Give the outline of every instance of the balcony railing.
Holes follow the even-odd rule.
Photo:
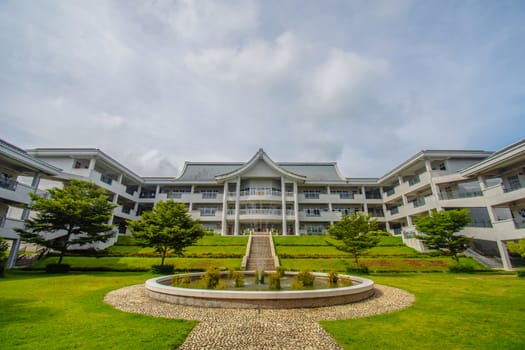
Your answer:
[[[305,198],[306,199],[319,199],[320,197],[320,193],[315,192],[311,193],[313,192],[307,192],[303,193]]]
[[[0,188],[2,188],[13,191],[17,191],[16,190],[18,183],[16,180],[1,178],[0,179]]]
[[[525,187],[525,186],[520,183],[522,182],[513,182],[512,184],[511,182],[510,188],[508,188],[503,185],[502,184],[503,190],[506,193],[515,191]]]
[[[399,207],[395,207],[391,209],[390,210],[390,215],[394,215],[399,213]]]
[[[178,199],[182,198],[182,193],[180,192],[171,192],[167,193],[167,198],[173,198]]]
[[[366,196],[366,199],[381,199],[381,197],[380,193],[373,193],[367,192],[365,196]]]
[[[421,179],[420,181],[420,177],[421,176],[417,175],[413,177],[408,181],[409,186],[412,186],[418,183],[420,183]]]
[[[396,189],[392,188],[390,189],[385,192],[387,195],[387,196],[391,196],[395,194],[395,190]]]
[[[402,234],[402,228],[394,228],[393,231],[395,235],[399,235]]]
[[[154,198],[156,197],[156,193],[154,192],[141,192],[140,194],[140,198]]]
[[[439,194],[439,198],[442,200],[447,200],[463,198],[469,198],[483,196],[483,192],[481,191],[476,190],[474,191],[461,191],[441,192]]]
[[[120,210],[124,213],[127,214],[131,214],[131,210],[133,209],[124,207]]]
[[[342,199],[354,199],[354,197],[353,193],[347,192],[339,192],[339,198]]]
[[[281,195],[281,191],[276,189],[268,188],[247,188],[249,189],[244,189],[240,191],[240,196],[269,196],[280,197]]]
[[[216,199],[217,197],[217,192],[202,192],[201,195],[202,199]]]
[[[281,209],[240,209],[239,212],[240,215],[281,215]]]

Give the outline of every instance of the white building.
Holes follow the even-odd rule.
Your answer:
[[[284,235],[324,234],[328,226],[343,215],[359,211],[371,214],[389,233],[403,235],[404,242],[419,249],[424,249],[414,237],[414,217],[427,214],[434,209],[469,208],[472,222],[462,233],[474,238],[474,249],[484,254],[501,257],[502,267],[511,268],[511,262],[504,241],[525,238],[525,139],[497,152],[454,150],[432,150],[420,152],[380,178],[346,178],[339,171],[336,163],[298,163],[274,162],[261,148],[248,162],[230,163],[201,163],[187,162],[178,177],[140,177],[98,149],[53,149],[41,148],[27,151],[29,155],[62,170],[56,179],[63,181],[74,178],[90,180],[107,190],[111,200],[117,205],[112,220],[122,234],[126,232],[126,220],[136,220],[143,211],[152,209],[156,202],[169,199],[186,204],[193,218],[197,219],[208,229],[223,235],[238,235],[250,231],[272,231]],[[41,180],[41,187],[49,184]]]

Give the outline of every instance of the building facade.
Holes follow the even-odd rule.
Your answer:
[[[336,163],[297,163],[275,162],[261,149],[247,162],[231,163],[206,163],[186,162],[178,177],[141,177],[98,149],[56,149],[40,148],[27,151],[28,155],[60,172],[51,179],[47,178],[39,181],[40,189],[71,179],[90,180],[107,191],[111,201],[117,205],[111,220],[121,234],[126,234],[126,220],[136,220],[144,211],[152,209],[156,202],[169,199],[186,204],[192,217],[200,221],[205,228],[221,235],[239,235],[255,231],[270,231],[282,235],[303,235],[324,234],[329,226],[343,215],[358,212],[368,213],[378,221],[383,228],[393,234],[402,235],[405,243],[420,250],[425,249],[415,237],[414,219],[433,211],[468,207],[472,223],[461,233],[474,238],[473,251],[500,259],[501,267],[510,268],[512,264],[504,242],[525,237],[525,139],[497,152],[454,150],[435,150],[421,151],[380,178],[347,178],[340,173]],[[100,248],[114,243],[110,241]]]

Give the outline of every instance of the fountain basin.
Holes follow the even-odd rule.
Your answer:
[[[375,293],[373,281],[365,278],[346,275],[338,275],[342,278],[351,278],[353,285],[344,287],[304,290],[266,291],[234,290],[217,290],[185,288],[170,286],[172,275],[148,279],[145,284],[146,293],[149,297],[160,301],[177,304],[201,307],[232,308],[263,308],[268,309],[291,308],[304,308],[321,307],[345,304],[356,302],[369,298]],[[193,279],[199,278],[205,273],[190,273],[178,275],[182,277],[189,276]],[[329,278],[327,273],[312,273],[317,278]],[[287,272],[285,276],[295,276],[297,272]],[[254,276],[254,271],[243,272],[248,276]]]

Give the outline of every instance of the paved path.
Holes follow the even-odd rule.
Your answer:
[[[165,303],[148,298],[145,294],[143,285],[135,285],[110,292],[106,296],[104,300],[118,309],[128,312],[145,314],[159,317],[195,320],[201,321],[192,331],[184,343],[179,349],[184,350],[193,349],[342,349],[323,329],[317,321],[356,318],[396,311],[410,306],[415,300],[414,295],[399,289],[376,284],[376,295],[368,300],[351,304],[321,308],[274,310],[202,308]]]

